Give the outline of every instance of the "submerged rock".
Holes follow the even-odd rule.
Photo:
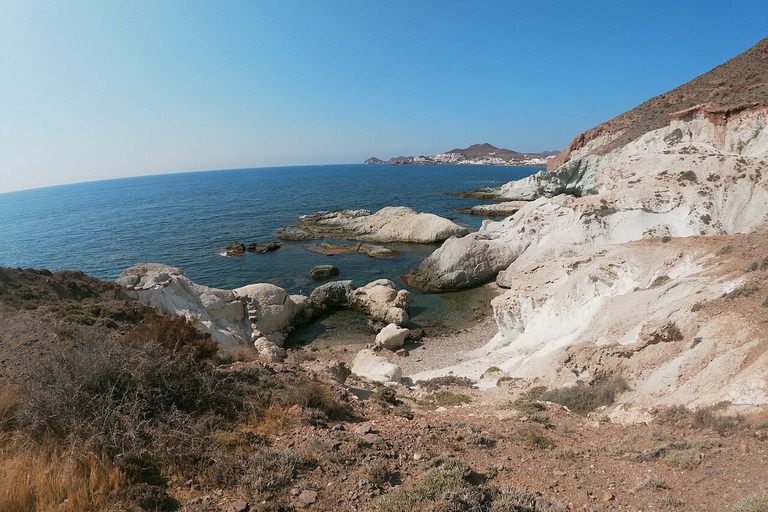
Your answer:
[[[278,242],[271,241],[267,241],[259,244],[252,243],[245,245],[244,249],[249,252],[264,253],[271,252],[276,250],[280,248],[282,244]]]
[[[393,258],[403,256],[400,251],[383,246],[363,243],[351,244],[337,244],[328,242],[324,242],[313,247],[309,247],[308,250],[321,254],[330,256],[342,254],[359,253],[365,254],[374,258]]]
[[[310,270],[310,277],[317,280],[324,280],[331,279],[339,275],[339,269],[332,265],[317,265]]]

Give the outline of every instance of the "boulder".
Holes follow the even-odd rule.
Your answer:
[[[384,348],[390,350],[395,350],[401,347],[404,343],[407,336],[410,332],[409,329],[398,327],[395,323],[391,323],[386,326],[376,335],[375,342],[376,347]]]
[[[332,265],[317,265],[310,270],[310,275],[313,279],[320,280],[324,280],[331,279],[339,275],[339,269]]]
[[[254,341],[254,347],[257,351],[262,359],[271,362],[282,362],[286,355],[286,351],[265,337],[260,337]]]
[[[326,283],[314,289],[310,296],[310,301],[318,306],[322,308],[332,306],[344,306],[348,305],[350,296],[353,289],[353,284],[351,280],[343,280]]]
[[[410,293],[406,290],[397,290],[395,285],[392,281],[385,279],[379,279],[352,291],[350,298],[350,307],[368,314],[374,322],[388,324],[393,323],[401,326],[407,324],[410,319],[408,314],[410,299]]]
[[[515,260],[519,252],[517,247],[497,242],[493,234],[483,233],[476,233],[463,238],[451,238],[422,262],[419,267],[404,276],[405,282],[418,289],[433,292],[456,290],[477,286],[493,280],[499,271],[504,269]]]
[[[227,244],[223,248],[227,256],[242,256],[245,251],[245,245],[240,242],[235,241]]]
[[[244,249],[249,252],[265,253],[274,251],[280,248],[282,244],[278,242],[271,241],[267,241],[259,244],[253,243],[244,246]]]
[[[356,375],[373,381],[382,382],[394,382],[399,383],[402,377],[402,369],[398,366],[388,362],[385,358],[377,356],[373,350],[367,349],[360,350],[353,361],[351,370]]]
[[[278,238],[293,240],[304,240],[328,238],[378,242],[401,242],[434,243],[443,241],[453,236],[463,236],[469,233],[468,229],[458,225],[447,219],[428,213],[418,213],[408,207],[386,207],[373,214],[366,210],[343,210],[328,212],[321,212],[299,218],[302,225],[279,229],[277,233]]]

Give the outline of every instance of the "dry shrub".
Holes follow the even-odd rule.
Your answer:
[[[10,427],[20,407],[20,394],[18,388],[11,386],[5,386],[0,389],[0,432]]]
[[[624,379],[618,375],[608,375],[597,378],[589,385],[578,384],[578,385],[554,389],[546,392],[542,396],[542,400],[554,402],[566,406],[572,411],[584,415],[600,407],[612,404],[618,394],[629,389]]]
[[[437,377],[426,380],[420,380],[415,383],[418,385],[428,391],[433,392],[443,387],[455,386],[458,387],[473,387],[475,383],[467,377],[459,377],[452,375]]]
[[[735,502],[726,509],[726,512],[768,512],[768,496],[753,495],[742,498]]]
[[[344,419],[349,417],[351,411],[347,405],[341,402],[337,393],[332,386],[317,380],[305,380],[307,381],[296,382],[283,392],[279,398],[285,406],[298,405],[304,409],[313,409],[322,413],[328,418],[337,419]]]
[[[119,488],[124,482],[124,475],[116,466],[104,459],[98,459],[92,455],[75,458],[49,447],[45,447],[32,443],[27,443],[10,450],[4,450],[0,455],[0,509],[4,512],[48,512],[54,510],[62,512],[80,512],[99,509],[105,504],[109,493]]]
[[[146,313],[141,323],[125,337],[125,341],[130,344],[144,344],[150,342],[154,342],[167,349],[185,355],[189,354],[197,361],[208,359],[214,356],[218,350],[218,343],[211,339],[210,335],[204,333],[195,327],[182,316],[169,317],[160,315],[153,311]]]
[[[719,403],[712,405],[699,408],[694,411],[692,422],[692,427],[698,429],[710,428],[715,430],[722,434],[746,425],[746,419],[742,414],[731,415],[718,413],[717,411],[727,407],[728,403]]]

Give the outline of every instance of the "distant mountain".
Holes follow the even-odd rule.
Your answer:
[[[496,147],[488,143],[475,144],[463,149],[455,149],[433,156],[413,156],[407,157],[403,156],[392,158],[385,163],[393,165],[504,165],[527,166],[545,166],[548,160],[558,153],[557,151],[550,151],[542,153],[522,153],[507,149]],[[373,164],[384,163],[381,159],[372,157],[365,161],[365,164]]]

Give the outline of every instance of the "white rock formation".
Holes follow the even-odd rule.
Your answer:
[[[350,280],[329,282],[316,288],[310,296],[311,303],[317,308],[332,306],[341,307],[348,307],[364,313],[377,323],[404,325],[409,322],[409,313],[410,293],[406,290],[397,290],[395,285],[392,281],[385,279],[379,279],[359,288],[354,288]]]
[[[402,369],[398,366],[389,362],[384,358],[376,355],[374,351],[369,349],[364,349],[359,351],[352,363],[351,371],[356,375],[373,381],[382,382],[392,382],[399,383],[402,376]]]
[[[282,347],[286,338],[295,326],[310,319],[326,306],[348,307],[361,311],[377,323],[402,325],[408,322],[409,294],[407,290],[398,290],[390,280],[377,280],[357,289],[353,288],[351,281],[334,281],[318,287],[310,297],[288,294],[284,289],[268,283],[251,284],[231,291],[206,287],[192,282],[180,269],[156,263],[140,263],[123,271],[117,281],[126,297],[154,307],[163,314],[184,316],[195,326],[207,332],[224,348],[251,342],[263,358],[276,362],[286,356]]]
[[[304,216],[300,220],[303,226],[295,226],[278,230],[278,237],[289,239],[309,239],[332,238],[376,242],[406,242],[429,243],[441,242],[452,236],[463,236],[469,233],[468,229],[458,225],[447,219],[430,213],[418,213],[408,207],[386,207],[375,213],[365,210],[344,210],[318,213]]]
[[[589,247],[621,243],[651,237],[732,234],[764,231],[768,226],[768,173],[764,174],[768,150],[768,110],[759,109],[734,115],[722,126],[695,111],[675,120],[666,128],[653,131],[622,148],[605,155],[585,154],[595,148],[590,145],[574,153],[571,159],[553,172],[554,177],[570,166],[580,168],[567,190],[594,193],[583,197],[563,195],[533,201],[512,216],[499,222],[486,221],[478,232],[459,239],[449,239],[408,278],[417,287],[436,290],[465,288],[493,279],[496,273],[518,258],[533,262],[579,253]],[[538,182],[552,183],[539,176]],[[525,186],[533,186],[530,178]]]
[[[499,333],[470,360],[457,366],[412,376],[415,381],[449,373],[477,378],[491,365],[501,367],[509,376],[552,387],[592,379],[597,373],[617,371],[629,379],[631,391],[622,395],[617,419],[639,419],[639,409],[663,404],[704,405],[727,399],[737,404],[768,404],[768,338],[761,323],[745,319],[745,312],[719,308],[716,314],[696,311],[695,304],[710,302],[742,285],[750,252],[766,242],[765,236],[751,242],[741,234],[768,232],[768,109],[761,107],[739,112],[721,120],[694,108],[676,115],[667,128],[652,131],[620,149],[601,155],[593,151],[607,139],[595,139],[554,171],[501,187],[515,199],[567,192],[585,196],[559,195],[538,198],[504,221],[486,222],[478,233],[446,241],[411,277],[411,282],[432,289],[451,289],[491,280],[492,269],[500,269],[496,283],[510,290],[492,301]],[[738,242],[740,253],[726,265],[714,256],[719,246]],[[681,339],[659,342],[673,325],[683,333]]]
[[[386,326],[376,335],[375,342],[375,346],[378,347],[390,350],[394,350],[403,346],[406,338],[410,332],[409,329],[398,327],[395,323],[391,323]]]
[[[192,282],[183,271],[175,267],[153,263],[140,263],[123,271],[116,282],[123,286],[126,297],[150,305],[163,314],[184,316],[197,327],[211,334],[212,338],[225,347],[231,347],[249,341],[251,337],[250,324],[247,320],[245,304],[231,291],[206,287]]]

